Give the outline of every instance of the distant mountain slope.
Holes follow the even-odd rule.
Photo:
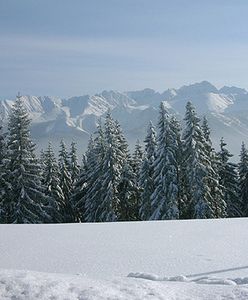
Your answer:
[[[56,97],[49,97],[23,96],[24,103],[33,121],[32,128],[32,135],[40,149],[46,147],[48,140],[52,140],[56,147],[62,137],[68,143],[74,140],[78,143],[80,152],[84,151],[86,147],[89,135],[95,131],[97,119],[104,116],[109,108],[112,112],[114,117],[119,120],[132,148],[137,138],[143,142],[147,125],[150,119],[156,124],[158,114],[157,112],[160,101],[164,101],[170,112],[176,114],[181,121],[183,120],[186,102],[190,100],[195,105],[196,109],[200,116],[206,115],[209,120],[214,144],[218,146],[219,139],[223,136],[229,145],[229,148],[236,156],[239,152],[241,141],[248,142],[248,92],[244,89],[226,86],[218,90],[217,88],[207,81],[205,81],[175,89],[169,89],[162,93],[157,92],[151,89],[146,89],[139,91],[117,92],[119,91],[103,91],[102,93],[91,96],[87,95],[63,99]],[[6,123],[11,106],[14,100],[4,100],[0,102],[0,112],[5,123]]]

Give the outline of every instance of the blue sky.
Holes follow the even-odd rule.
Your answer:
[[[0,97],[14,97],[18,90],[23,94],[69,96],[95,93],[104,89],[133,90],[149,87],[162,91],[170,87],[175,87],[207,79],[218,87],[225,85],[234,85],[248,88],[248,0],[231,0],[206,1],[200,0],[102,0],[0,0]]]

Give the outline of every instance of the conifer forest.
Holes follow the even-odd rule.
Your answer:
[[[17,98],[9,117],[7,131],[1,126],[0,145],[0,223],[53,223],[98,222],[151,220],[192,219],[239,217],[248,216],[248,152],[244,143],[241,144],[239,163],[233,163],[224,138],[220,140],[219,149],[214,149],[211,140],[210,129],[206,118],[200,119],[191,102],[186,105],[183,127],[175,116],[168,113],[165,105],[161,102],[156,126],[150,122],[147,126],[147,134],[144,138],[144,143],[137,142],[134,152],[130,153],[129,147],[118,121],[113,119],[109,110],[104,120],[99,120],[95,134],[90,137],[87,150],[83,157],[78,158],[76,142],[72,142],[69,149],[62,139],[58,156],[54,154],[52,140],[38,157],[30,133],[30,120],[20,97]]]

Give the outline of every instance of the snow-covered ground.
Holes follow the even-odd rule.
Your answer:
[[[248,300],[248,285],[234,285],[223,282],[218,282],[217,284],[191,283],[175,281],[154,281],[136,278],[123,278],[117,277],[116,279],[108,280],[90,279],[87,277],[68,275],[18,271],[6,271],[4,270],[0,272],[0,299],[23,300],[46,300],[50,299],[57,300],[98,300],[102,299],[115,300],[119,299],[124,300],[143,300],[147,299],[174,300],[195,300],[199,299],[210,300],[224,299],[229,300],[233,299]]]
[[[0,295],[0,299],[248,299],[248,262],[247,258],[248,240],[248,219],[228,219],[224,220],[162,221],[153,222],[84,224],[38,225],[0,225]],[[29,271],[48,272],[39,273]],[[63,273],[68,275],[49,273]]]

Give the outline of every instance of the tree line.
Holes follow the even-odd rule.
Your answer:
[[[210,129],[206,118],[200,119],[191,102],[187,102],[183,129],[174,115],[170,115],[162,102],[159,109],[158,123],[156,127],[150,121],[144,143],[144,151],[138,141],[133,154],[130,153],[128,145],[118,121],[114,120],[109,110],[103,123],[100,119],[95,133],[90,139],[81,163],[78,161],[76,145],[73,141],[69,151],[61,140],[58,158],[54,155],[51,142],[38,158],[29,131],[31,121],[20,97],[18,97],[10,112],[7,133],[1,127],[0,142],[0,223],[54,223],[156,220],[240,217],[248,215],[248,152],[243,142],[240,154],[240,162],[236,164],[230,161],[232,154],[227,150],[225,141],[221,139],[219,152],[213,148],[210,136]]]

